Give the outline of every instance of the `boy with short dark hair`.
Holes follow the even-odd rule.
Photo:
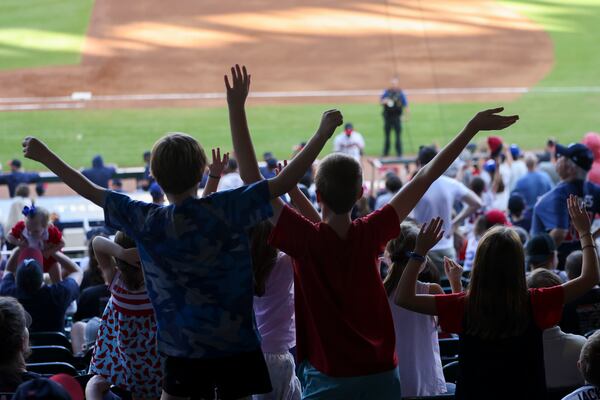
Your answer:
[[[294,269],[297,348],[303,387],[303,399],[324,398],[365,398],[383,400],[401,398],[395,347],[395,334],[387,297],[379,275],[378,258],[388,241],[398,236],[401,223],[433,181],[443,173],[479,130],[503,129],[515,123],[518,116],[506,117],[495,115],[503,109],[494,109],[481,112],[471,120],[465,129],[393,197],[389,205],[363,218],[351,221],[350,214],[352,206],[362,194],[362,176],[360,166],[354,159],[336,154],[327,156],[322,160],[317,173],[317,197],[322,206],[323,222],[313,223],[301,216],[289,207],[276,200],[274,220],[275,226],[270,238],[271,245],[294,257]],[[232,87],[227,80],[230,119],[234,149],[239,158],[241,177],[246,182],[261,180],[248,129],[244,107],[250,81],[245,70],[232,70],[234,81]]]
[[[207,398],[234,399],[271,390],[270,380],[261,349],[253,316],[253,284],[248,229],[273,214],[270,200],[290,191],[307,170],[337,126],[342,123],[340,112],[332,111],[324,115],[320,128],[310,142],[282,173],[272,179],[228,191],[219,192],[202,199],[197,198],[197,188],[207,163],[204,151],[198,142],[189,135],[178,133],[166,135],[154,145],[151,162],[152,174],[169,199],[170,206],[161,206],[132,200],[126,195],[105,190],[89,181],[80,173],[69,166],[37,139],[29,137],[23,143],[25,156],[43,163],[76,192],[105,209],[105,224],[124,232],[135,240],[139,251],[149,295],[156,313],[159,351],[167,356],[162,399],[198,397]]]

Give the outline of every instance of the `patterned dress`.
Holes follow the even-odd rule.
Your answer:
[[[135,292],[127,289],[120,278],[121,273],[117,272],[110,286],[111,296],[103,314],[90,367],[90,373],[102,376],[110,383],[131,392],[133,396],[146,397],[160,397],[162,389],[162,365],[163,361],[159,356],[157,350],[157,327],[153,309],[151,305],[145,288]]]

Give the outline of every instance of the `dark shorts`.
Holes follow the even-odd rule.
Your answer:
[[[269,374],[262,351],[259,349],[252,352],[242,353],[229,357],[209,359],[193,359],[167,356],[166,360],[163,387],[164,391],[173,396],[187,397],[191,396],[194,400],[203,398],[210,399],[218,398],[223,400],[236,399],[254,394],[269,393],[272,389]]]

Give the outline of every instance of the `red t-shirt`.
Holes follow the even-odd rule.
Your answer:
[[[548,288],[529,289],[532,310],[534,319],[536,324],[539,329],[543,330],[557,325],[561,318],[564,300],[564,289],[561,285]],[[462,327],[466,303],[466,293],[460,293],[435,296],[437,312],[440,326],[444,332],[458,334],[462,333]]]
[[[333,377],[361,376],[391,370],[397,365],[394,326],[386,294],[382,284],[378,267],[378,258],[388,241],[398,236],[400,231],[400,223],[394,209],[390,205],[352,222],[345,239],[341,239],[327,223],[312,223],[287,206],[283,210],[270,238],[270,244],[294,258],[295,304],[298,360],[302,361],[306,359],[320,372]]]
[[[49,224],[47,228],[48,232],[48,237],[45,243],[55,244],[59,244],[62,239],[62,234],[58,228],[51,224]],[[21,239],[26,226],[25,221],[19,221],[11,230],[11,234],[16,238]],[[43,267],[43,272],[48,272],[50,268],[56,261],[54,257],[51,256],[47,258],[44,258]]]

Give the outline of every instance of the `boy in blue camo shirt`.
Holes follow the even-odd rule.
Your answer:
[[[196,198],[197,188],[207,163],[203,149],[195,139],[183,133],[169,134],[158,140],[152,149],[151,168],[152,174],[167,196],[170,206],[162,206],[132,200],[126,195],[104,189],[94,184],[68,165],[36,138],[28,137],[23,142],[24,156],[44,164],[80,195],[104,208],[106,224],[131,236],[137,243],[149,295],[156,313],[159,351],[166,356],[162,399],[199,397],[204,398],[235,399],[253,394],[270,392],[271,386],[253,316],[253,289],[251,258],[249,249],[248,228],[273,214],[270,200],[286,193],[296,185],[343,119],[338,110],[324,113],[319,129],[308,144],[279,176],[236,189],[217,193],[202,199]]]

